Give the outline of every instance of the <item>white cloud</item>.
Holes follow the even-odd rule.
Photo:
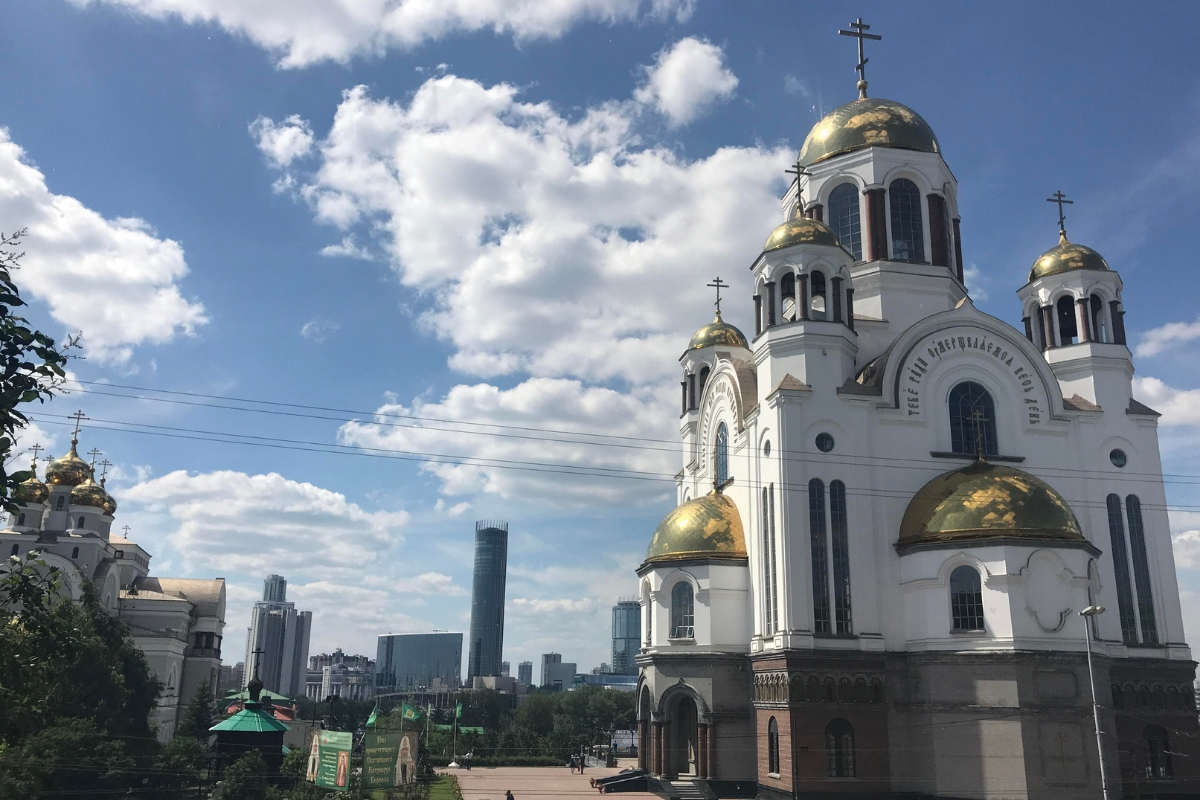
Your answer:
[[[436,40],[457,32],[489,30],[498,35],[510,35],[519,41],[558,37],[577,24],[591,21],[611,23],[657,20],[686,20],[691,14],[696,0],[295,0],[291,2],[246,2],[242,0],[71,0],[78,6],[104,3],[157,19],[175,17],[191,24],[215,24],[230,33],[243,36],[279,57],[280,67],[300,67],[326,60],[344,62],[359,55],[378,56],[393,48],[411,49],[429,40]]]
[[[1162,414],[1159,424],[1163,426],[1196,425],[1200,423],[1200,389],[1176,389],[1153,377],[1134,377],[1133,382],[1133,395],[1139,400]]]
[[[1155,356],[1172,346],[1193,341],[1200,337],[1200,319],[1191,323],[1175,322],[1165,324],[1159,327],[1148,330],[1143,335],[1135,350],[1135,354],[1140,357],[1148,357]]]
[[[16,277],[19,285],[33,297],[46,303],[53,318],[70,330],[82,330],[86,355],[98,361],[118,364],[128,362],[136,345],[168,342],[181,333],[189,335],[207,321],[203,305],[184,299],[178,283],[189,272],[179,243],[157,237],[147,222],[134,218],[106,219],[74,198],[50,192],[42,172],[28,162],[25,152],[0,128],[0,216],[11,229],[28,228],[29,234],[22,244],[26,256]]]
[[[718,101],[730,99],[738,84],[738,78],[725,66],[723,49],[705,40],[687,37],[657,54],[653,65],[646,68],[646,81],[635,91],[635,99],[639,102],[655,108],[667,117],[671,127],[685,126]]]
[[[464,501],[451,506],[446,503],[444,499],[440,498],[435,502],[435,510],[448,516],[453,517],[458,517],[463,515],[473,507],[471,503]]]
[[[539,599],[515,598],[509,601],[513,609],[519,613],[546,614],[577,613],[591,612],[595,609],[597,604],[590,598],[577,598]]]
[[[303,325],[300,330],[300,335],[307,339],[319,343],[323,343],[333,333],[340,329],[340,324],[332,320],[320,318],[314,318]]]
[[[788,74],[784,76],[784,91],[790,95],[798,95],[810,100],[813,95],[807,81],[792,74]]]
[[[357,244],[353,235],[347,235],[337,245],[328,245],[320,250],[320,255],[328,257],[345,257],[368,261],[375,261],[374,257],[370,252]]]
[[[282,168],[311,152],[314,140],[313,133],[308,123],[297,115],[291,115],[281,123],[276,123],[261,115],[250,124],[249,131],[256,141],[258,147],[272,166]]]
[[[975,264],[970,264],[963,271],[963,275],[968,291],[973,301],[982,301],[988,299],[989,294],[982,284],[985,280],[983,273]]]
[[[188,570],[204,573],[229,570],[268,573],[302,569],[325,577],[357,575],[365,563],[372,563],[403,540],[400,533],[410,518],[406,512],[368,512],[339,494],[310,484],[289,480],[276,473],[253,475],[226,470],[196,474],[176,471],[115,493],[120,501],[137,503],[146,511],[166,514],[176,527],[167,540],[183,556]]]
[[[1192,529],[1173,535],[1172,540],[1176,566],[1183,569],[1200,569],[1200,530]]]

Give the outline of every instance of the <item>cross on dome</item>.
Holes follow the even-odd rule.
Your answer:
[[[840,35],[858,38],[858,51],[859,61],[855,68],[859,75],[858,87],[860,99],[866,99],[867,82],[865,76],[865,65],[869,62],[864,53],[864,40],[868,39],[877,41],[883,38],[879,35],[865,33],[870,29],[870,25],[865,24],[860,16],[855,22],[850,23],[849,27],[855,30],[838,30]]]
[[[90,452],[89,450],[88,455],[93,456],[90,463],[94,470],[96,463],[97,457],[103,453],[97,448],[93,448]]]
[[[705,285],[716,289],[716,301],[715,303],[717,316],[720,317],[721,288],[729,288],[729,284],[723,282],[720,277],[716,277],[713,282]]]
[[[78,444],[78,435],[81,429],[81,422],[88,419],[82,410],[78,410],[73,414],[68,416],[69,419],[75,419],[75,426],[73,432],[73,444]]]
[[[1067,199],[1065,194],[1059,190],[1053,195],[1045,201],[1055,203],[1058,205],[1060,237],[1066,239],[1064,205],[1073,204],[1073,201]]]
[[[802,161],[798,156],[795,163],[789,169],[785,170],[785,174],[795,175],[797,190],[797,216],[801,215],[802,209],[800,201],[800,181],[802,176],[810,176],[810,173],[805,169]]]

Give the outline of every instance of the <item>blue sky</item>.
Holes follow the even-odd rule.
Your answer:
[[[372,652],[378,632],[467,627],[474,518],[508,518],[512,529],[506,657],[515,663],[554,648],[587,668],[608,658],[608,608],[617,596],[635,594],[634,567],[672,495],[670,482],[365,457],[363,447],[673,475],[679,462],[668,444],[642,448],[598,446],[577,435],[483,437],[455,420],[673,441],[678,352],[711,312],[708,282],[717,273],[734,284],[726,318],[750,327],[749,263],[776,222],[784,168],[820,114],[854,98],[854,44],[834,32],[860,14],[885,38],[868,51],[871,94],[909,103],[932,124],[959,183],[965,253],[974,299],[985,311],[1019,324],[1016,294],[1033,260],[1057,238],[1050,192],[1068,192],[1070,237],[1099,249],[1122,275],[1140,397],[1161,411],[1166,472],[1194,476],[1200,390],[1191,241],[1200,204],[1200,85],[1191,34],[1200,12],[1176,4],[1169,23],[1113,3],[906,4],[683,0],[319,0],[256,4],[215,0],[13,0],[0,64],[10,83],[0,115],[0,228],[30,227],[23,280],[35,321],[49,331],[83,330],[86,357],[72,364],[82,390],[49,405],[31,435],[60,455],[68,441],[60,417],[81,407],[98,422],[82,438],[113,461],[119,520],[154,556],[158,574],[226,577],[231,587],[226,661],[239,661],[247,611],[268,571],[287,575],[294,599],[315,611],[313,648]],[[1187,621],[1200,625],[1200,514],[1172,513]],[[344,409],[287,416],[180,404],[224,402],[102,387],[98,383]],[[344,446],[336,453],[244,445],[247,435]],[[1173,506],[1200,506],[1188,478],[1167,485]]]

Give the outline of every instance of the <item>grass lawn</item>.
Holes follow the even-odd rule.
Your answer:
[[[461,794],[456,791],[452,777],[447,775],[443,775],[434,782],[430,784],[430,800],[459,800]]]

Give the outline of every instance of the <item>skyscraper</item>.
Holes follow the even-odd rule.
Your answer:
[[[637,675],[636,657],[640,648],[640,622],[641,618],[639,601],[635,598],[620,598],[612,610],[612,657],[611,670],[613,674],[624,675]]]
[[[264,582],[263,600],[255,603],[247,639],[246,667],[243,677],[243,687],[257,674],[266,690],[289,696],[298,696],[304,692],[313,612],[305,611],[296,612],[294,603],[286,601],[286,579],[278,575],[269,575]]]
[[[519,663],[518,668],[518,682],[523,684],[530,685],[532,684],[532,671],[533,665],[531,661],[524,661]]]
[[[476,522],[476,530],[468,672],[468,683],[476,676],[500,676],[503,645],[504,612],[507,556],[508,522],[482,520]]]
[[[459,686],[463,633],[433,632],[427,633],[390,634],[379,636],[375,666],[375,679],[376,693],[400,692],[432,687],[436,679],[450,687]]]

